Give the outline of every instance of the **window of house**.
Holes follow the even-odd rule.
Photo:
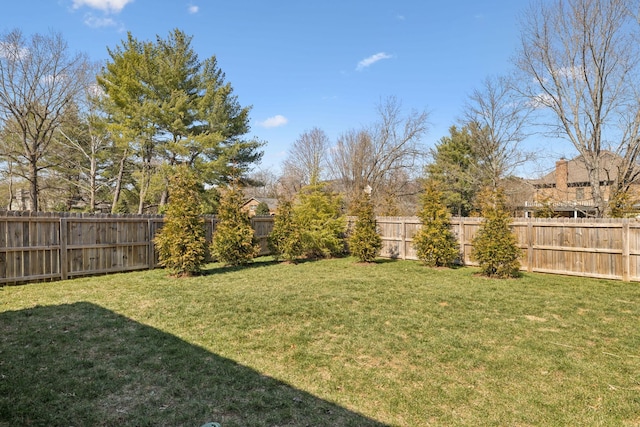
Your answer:
[[[584,199],[584,188],[582,187],[578,187],[580,188],[576,188],[576,200],[580,201]]]

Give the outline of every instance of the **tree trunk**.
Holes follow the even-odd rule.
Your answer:
[[[90,196],[89,205],[91,213],[95,212],[96,204],[96,194],[97,190],[96,186],[97,164],[95,156],[92,156],[90,163]]]
[[[121,191],[124,172],[127,156],[127,150],[125,150],[120,161],[118,175],[117,174],[116,184],[114,189],[114,193],[111,210],[112,214],[116,213],[116,208],[119,201]]]
[[[141,178],[139,194],[139,199],[138,214],[140,215],[144,213],[144,201],[148,189],[150,184],[150,178],[151,173],[150,170],[150,166],[143,165],[142,178]]]
[[[168,202],[169,196],[169,185],[168,178],[166,177],[164,178],[165,184],[164,188],[161,194],[160,202],[159,206],[161,207],[165,206]]]
[[[7,210],[11,211],[13,207],[14,192],[13,183],[13,165],[12,160],[8,160],[7,165],[8,165],[9,183],[9,198],[7,208]]]
[[[30,159],[30,180],[29,178],[30,187],[31,210],[35,212],[39,211],[38,200],[38,195],[39,191],[38,184],[38,178],[37,173],[38,175],[37,159]]]
[[[589,179],[591,187],[591,193],[594,204],[595,210],[595,215],[597,218],[601,218],[605,215],[607,207],[606,202],[603,197],[602,190],[600,183],[600,175],[598,167],[593,168],[589,166],[588,171]]]

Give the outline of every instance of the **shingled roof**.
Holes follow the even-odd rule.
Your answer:
[[[573,159],[567,161],[567,182],[568,186],[575,186],[582,183],[589,183],[589,178],[587,170],[585,165],[583,156],[581,155]],[[603,151],[601,159],[601,181],[612,181],[617,177],[618,169],[624,160],[621,157],[610,151]],[[556,169],[541,178],[529,181],[535,186],[540,187],[548,187],[556,184]]]

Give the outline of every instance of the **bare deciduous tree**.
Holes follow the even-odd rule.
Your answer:
[[[327,155],[330,144],[329,138],[324,131],[318,128],[314,128],[303,133],[293,144],[289,150],[288,155],[283,164],[283,177],[282,182],[288,189],[287,193],[294,193],[298,191],[301,186],[318,183],[327,167]]]
[[[494,189],[499,187],[501,180],[513,173],[515,169],[531,158],[531,154],[523,150],[521,142],[527,137],[525,129],[531,108],[529,103],[518,96],[508,78],[504,77],[488,77],[484,81],[481,88],[477,89],[471,94],[465,107],[465,121],[471,133],[472,149],[476,162],[474,166],[478,169],[474,175],[480,186],[488,186]]]
[[[89,212],[95,212],[97,203],[97,197],[99,190],[108,184],[101,177],[104,167],[106,152],[110,148],[111,141],[109,135],[105,128],[104,123],[97,114],[92,104],[88,103],[86,109],[79,112],[78,123],[74,123],[70,129],[59,128],[60,137],[58,143],[63,149],[61,154],[70,153],[76,154],[68,156],[62,163],[63,167],[76,172],[80,179],[70,183],[79,189],[86,196]]]
[[[525,93],[536,106],[550,113],[544,123],[553,135],[568,139],[580,154],[588,173],[591,192],[597,216],[605,216],[607,209],[605,186],[614,180],[613,190],[622,189],[637,178],[636,174],[640,140],[640,97],[638,73],[638,24],[634,15],[638,10],[638,0],[555,0],[534,3],[523,21],[521,44],[515,64],[524,75],[523,81],[533,82],[525,89]],[[602,159],[608,149],[623,158],[614,177],[603,176]]]
[[[70,54],[68,47],[60,34],[53,33],[46,35],[37,34],[27,40],[20,31],[14,30],[0,37],[0,122],[6,133],[12,135],[20,144],[11,144],[3,154],[9,159],[26,167],[26,177],[30,185],[31,208],[38,211],[39,175],[47,166],[42,161],[48,150],[55,134],[64,120],[67,109],[87,85],[87,60],[85,54]]]
[[[421,140],[427,130],[428,113],[413,111],[403,116],[400,102],[394,97],[389,97],[378,105],[378,121],[368,128],[348,131],[339,137],[336,145],[331,152],[331,164],[333,177],[339,181],[348,200],[354,200],[355,195],[366,187],[371,187],[372,199],[379,207],[383,200],[396,199],[408,191],[410,182],[420,172],[423,165],[421,160],[427,151]]]
[[[265,168],[267,169],[258,169],[247,176],[248,185],[242,190],[246,197],[265,198],[278,198],[278,177],[271,169]]]

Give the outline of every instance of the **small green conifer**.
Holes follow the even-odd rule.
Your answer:
[[[473,248],[471,258],[477,261],[483,274],[490,277],[505,278],[519,277],[520,259],[521,251],[517,245],[517,240],[510,228],[511,218],[505,207],[504,193],[500,190],[485,189],[480,196],[483,220],[477,233],[472,242]]]
[[[200,186],[194,173],[185,166],[179,166],[170,179],[169,188],[170,197],[166,212],[164,224],[154,240],[159,257],[159,263],[176,276],[189,276],[199,273],[207,255],[207,246],[205,236],[204,222],[201,213]]]
[[[259,253],[259,245],[255,242],[254,232],[249,218],[247,214],[241,210],[243,199],[243,195],[241,191],[234,186],[223,192],[220,202],[217,218],[217,222],[211,246],[211,252],[218,261],[233,266],[246,264],[252,261],[255,256]]]
[[[263,201],[261,201],[256,207],[255,211],[255,215],[260,216],[270,215],[270,211],[269,207],[267,203]]]
[[[269,236],[269,247],[271,252],[276,259],[282,259],[286,261],[293,261],[302,256],[303,251],[302,242],[300,231],[294,221],[293,214],[293,205],[291,201],[282,199],[279,203],[276,215],[275,214],[273,228]]]
[[[310,258],[327,257],[343,254],[345,249],[345,242],[346,220],[341,211],[341,199],[321,184],[315,184],[304,187],[298,194],[296,202],[293,207],[293,220],[300,233],[304,255]]]
[[[373,262],[380,252],[382,247],[382,240],[377,230],[377,225],[373,206],[369,194],[363,192],[361,196],[355,201],[354,214],[357,217],[352,231],[348,239],[350,253],[362,262]]]
[[[429,180],[425,185],[425,189],[422,199],[422,208],[418,214],[422,224],[421,228],[413,238],[413,244],[417,254],[418,258],[430,267],[441,267],[446,266],[450,268],[459,256],[459,246],[454,234],[451,230],[450,217],[450,213],[444,201],[444,195],[437,187],[435,181]]]

